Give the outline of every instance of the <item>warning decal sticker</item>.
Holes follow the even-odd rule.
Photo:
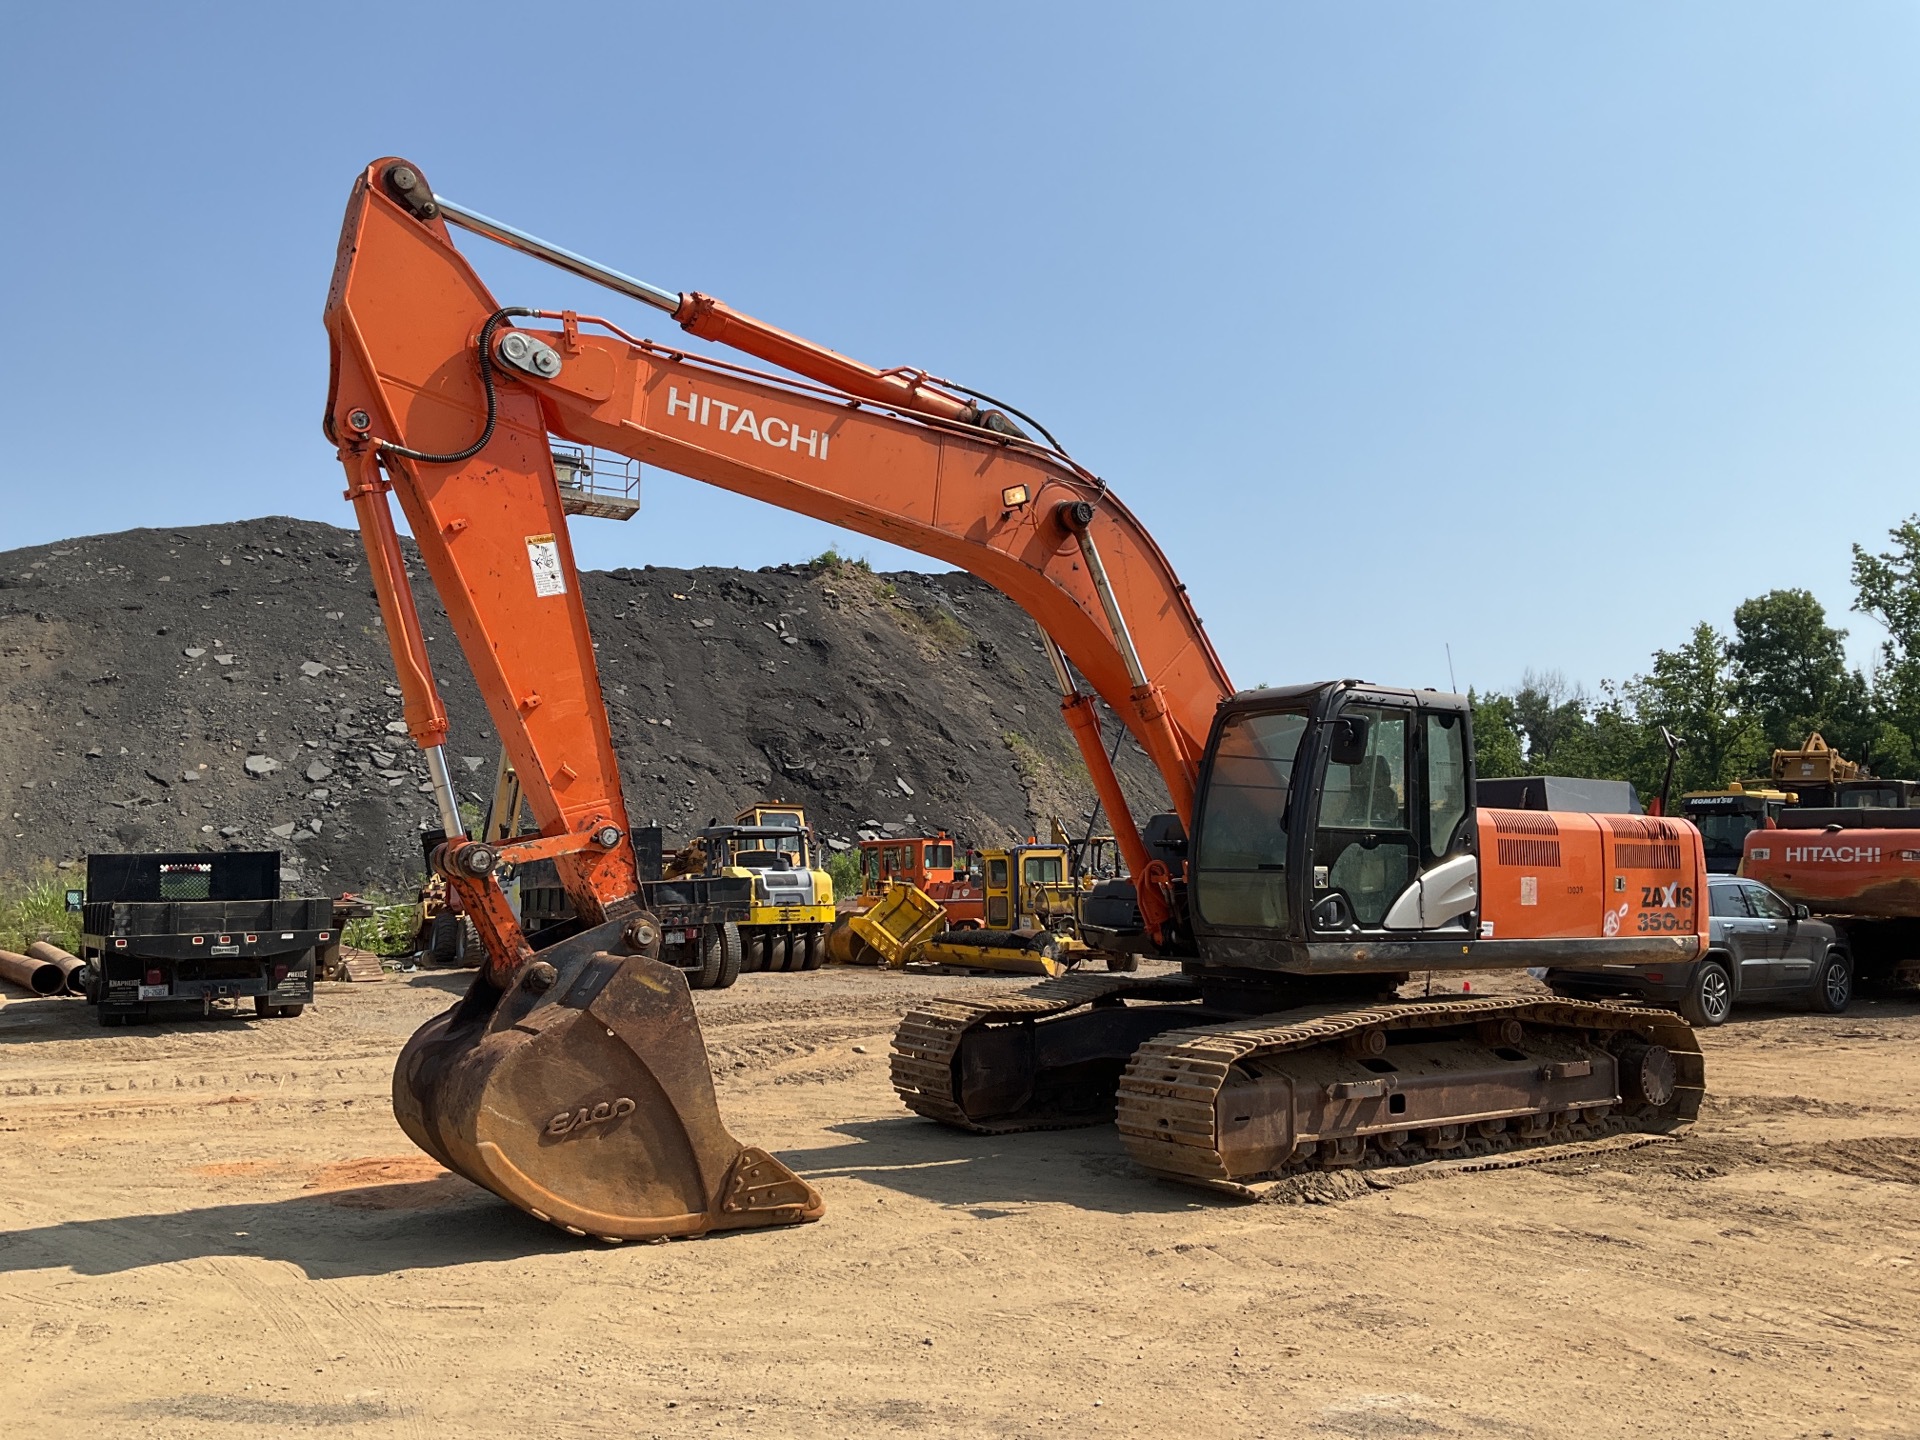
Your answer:
[[[545,597],[565,594],[567,589],[556,537],[551,533],[526,537],[527,546],[536,596]]]

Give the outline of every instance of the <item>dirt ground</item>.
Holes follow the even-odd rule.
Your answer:
[[[1239,1204],[1146,1178],[1129,1165],[1111,1128],[978,1140],[905,1115],[889,1094],[885,1055],[894,1017],[908,998],[1020,983],[830,971],[745,977],[733,991],[698,995],[729,1125],[814,1180],[830,1203],[819,1225],[663,1245],[585,1246],[510,1209],[414,1153],[388,1112],[388,1072],[403,1039],[463,982],[445,974],[327,987],[304,1017],[100,1030],[81,1001],[9,1000],[0,1014],[0,1413],[38,1437],[90,1436],[677,1436],[1084,1435],[1225,1436],[1920,1435],[1920,1005],[1883,1001],[1838,1018],[1760,1011],[1705,1036],[1711,1101],[1687,1140],[1519,1169],[1421,1179],[1326,1204]]]

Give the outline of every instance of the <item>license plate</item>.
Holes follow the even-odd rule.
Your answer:
[[[236,944],[221,945],[217,944],[210,947],[210,954],[214,956],[239,956],[242,948]]]
[[[169,985],[143,985],[138,986],[138,998],[142,1000],[163,999],[169,996]]]

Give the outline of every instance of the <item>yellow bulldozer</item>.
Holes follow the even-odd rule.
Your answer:
[[[907,881],[893,881],[874,904],[845,921],[849,940],[835,949],[895,968],[919,965],[1046,977],[1062,975],[1094,953],[1079,938],[1080,908],[1085,892],[1073,865],[1070,845],[1030,843],[977,852],[983,895],[983,924],[952,927],[944,904]],[[1132,968],[1132,959],[1108,956],[1109,968]]]

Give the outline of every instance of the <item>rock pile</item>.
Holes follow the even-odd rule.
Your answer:
[[[216,526],[137,530],[0,553],[0,875],[105,849],[280,848],[290,881],[315,892],[406,887],[420,871],[419,830],[437,821],[423,766],[409,739],[358,535],[323,524],[275,517]],[[1044,832],[1049,815],[1071,824],[1094,803],[1085,770],[1059,716],[1049,669],[1032,623],[1010,602],[966,575],[875,574],[844,563],[744,571],[645,567],[582,576],[633,823],[661,822],[675,839],[758,798],[805,802],[830,845],[937,825],[979,844]],[[490,792],[498,744],[440,605],[407,547],[435,673],[448,703],[456,778],[477,813]],[[1128,740],[1116,763],[1141,815],[1165,806],[1164,794],[1145,756]]]

